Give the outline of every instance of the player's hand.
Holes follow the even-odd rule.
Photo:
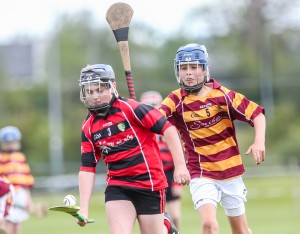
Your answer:
[[[185,164],[175,167],[174,174],[174,180],[176,183],[184,185],[188,185],[191,179],[190,176],[189,171],[187,169]]]
[[[248,149],[245,154],[247,155],[251,152],[252,152],[254,159],[255,163],[258,165],[264,161],[265,159],[265,147],[264,143],[258,142],[254,142]]]
[[[89,219],[85,217],[87,217],[87,215],[80,214],[79,211],[77,214],[81,216],[81,218],[82,216],[84,220],[82,221],[78,219],[76,219],[77,224],[82,227],[83,227],[87,224],[88,220]]]

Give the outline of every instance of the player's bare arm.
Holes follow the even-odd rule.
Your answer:
[[[176,128],[172,126],[165,130],[164,135],[166,141],[173,158],[175,168],[174,175],[174,179],[176,183],[181,184],[189,184],[189,182],[191,178],[186,166],[185,159],[182,149],[181,144]]]
[[[95,173],[83,171],[80,171],[79,174],[79,183],[80,203],[80,209],[78,213],[79,213],[85,217],[85,222],[80,222],[78,219],[77,223],[81,226],[84,226],[87,222],[88,218],[89,204],[92,192],[93,192],[93,187],[95,179]]]
[[[248,148],[248,149],[246,153],[247,156],[250,152],[252,152],[254,159],[255,163],[258,164],[262,163],[265,159],[265,138],[266,124],[266,120],[264,114],[260,113],[253,121],[254,122],[255,136],[253,144]]]

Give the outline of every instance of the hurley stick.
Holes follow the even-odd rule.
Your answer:
[[[119,49],[125,73],[129,94],[131,99],[136,99],[135,91],[132,73],[131,69],[130,58],[128,39],[129,27],[130,22],[133,15],[133,10],[128,4],[119,2],[114,4],[109,7],[106,14],[106,19],[110,26],[115,36]]]
[[[82,222],[84,221],[84,217],[81,214],[77,213],[80,209],[80,207],[76,206],[52,206],[54,207],[50,207],[49,210],[56,211],[64,212],[65,213],[69,214],[74,217],[78,219],[78,220]],[[94,223],[94,220],[92,219],[90,219],[86,222],[89,223]]]

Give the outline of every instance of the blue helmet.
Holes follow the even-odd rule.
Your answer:
[[[0,142],[7,142],[16,141],[20,141],[22,136],[21,133],[17,127],[11,126],[7,126],[1,129],[0,130]]]
[[[192,44],[188,44],[179,48],[176,53],[174,61],[174,65],[175,75],[177,79],[177,81],[181,88],[182,88],[189,92],[199,92],[204,84],[205,83],[209,81],[210,77],[209,78],[208,67],[208,54],[205,46],[193,43]],[[202,65],[203,71],[207,73],[206,74],[203,82],[193,86],[186,86],[183,82],[179,75],[180,67],[183,64],[198,64]]]

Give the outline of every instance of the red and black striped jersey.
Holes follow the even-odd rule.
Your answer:
[[[31,173],[31,171],[28,163],[27,163],[25,155],[21,152],[6,152],[2,151],[1,153],[0,151],[0,176],[6,179],[13,185],[14,185],[15,189],[18,189],[18,187],[28,188],[32,188],[34,184],[34,179]]]
[[[224,180],[239,176],[244,173],[244,168],[238,146],[235,128],[233,121],[238,120],[246,122],[253,127],[253,119],[261,113],[264,113],[264,108],[251,101],[241,94],[228,89],[221,85],[212,78],[209,84],[213,89],[203,97],[191,95],[182,89],[175,90],[168,95],[163,102],[160,110],[167,118],[169,122],[176,126],[180,133],[181,138],[184,143],[184,149],[187,160],[187,166],[192,178],[199,177],[205,177],[217,180]]]
[[[142,104],[132,99],[127,99],[119,97],[113,103],[107,115],[104,117],[89,114],[83,124],[82,129],[82,135],[81,148],[82,162],[81,171],[96,172],[96,165],[102,156],[107,168],[107,186],[117,185],[118,186],[125,186],[145,189],[149,189],[155,191],[163,189],[168,186],[163,170],[162,162],[159,155],[159,151],[155,136],[158,134],[163,134],[166,129],[171,125],[160,112],[160,111],[148,105]]]
[[[161,135],[157,135],[156,137],[160,153],[160,156],[162,160],[163,166],[164,171],[168,171],[169,170],[174,169],[174,165],[172,155],[167,145],[167,144]]]

